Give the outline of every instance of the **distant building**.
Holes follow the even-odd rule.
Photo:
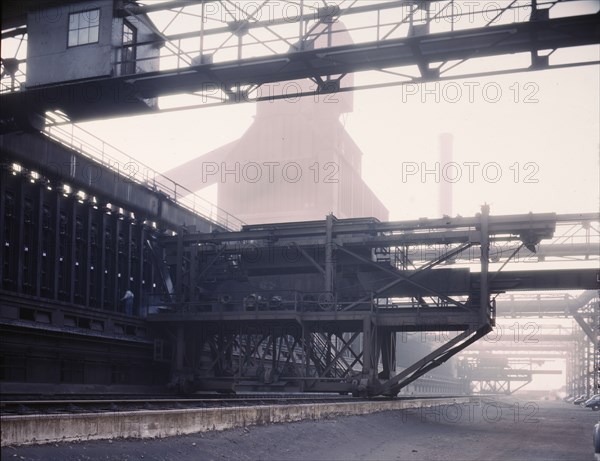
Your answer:
[[[388,210],[362,179],[362,152],[347,132],[340,120],[344,113],[353,111],[353,93],[338,93],[283,100],[265,101],[257,104],[257,112],[254,122],[241,138],[164,173],[168,177],[194,191],[217,183],[219,206],[249,224],[323,219],[332,211],[338,218],[373,217],[383,220],[388,220]],[[335,45],[351,43],[350,36],[339,23],[321,25],[325,32],[316,40],[315,47],[327,45],[328,34]],[[265,96],[285,92],[285,83],[261,87]],[[299,82],[287,82],[291,89],[307,89],[310,83]],[[331,26],[333,33],[327,32]]]

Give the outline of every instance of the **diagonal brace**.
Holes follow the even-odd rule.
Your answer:
[[[433,294],[446,301],[452,305],[456,305],[463,308],[467,308],[464,304],[432,289],[412,280],[415,275],[423,271],[419,270],[409,276],[404,276],[396,270],[389,269],[381,266],[372,261],[346,249],[342,246],[338,245],[338,249],[348,254],[365,263],[373,266],[398,278],[389,284],[375,291],[376,294],[381,292],[401,282],[406,282],[425,291]],[[371,297],[354,302],[345,308],[343,310],[348,310],[360,303],[365,301]],[[454,252],[449,252],[447,257],[451,257],[451,253],[455,253],[458,249]],[[427,270],[433,266],[430,266],[422,270]],[[435,261],[441,262],[441,258]],[[463,247],[460,251],[464,251]]]
[[[429,371],[443,363],[451,357],[490,332],[492,329],[488,323],[481,327],[469,338],[472,332],[469,328],[462,333],[426,356],[394,377],[387,381],[384,385],[384,395],[396,395],[402,387],[404,387]]]

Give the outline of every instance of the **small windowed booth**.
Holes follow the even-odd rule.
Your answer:
[[[27,49],[26,88],[31,89],[63,83],[84,82],[92,80],[124,76],[159,70],[160,49],[164,44],[160,33],[146,14],[129,15],[125,7],[136,3],[117,0],[94,0],[96,1],[53,2],[48,6],[28,10],[27,17],[28,38]],[[146,99],[140,102],[150,107],[155,106],[156,100]],[[39,5],[49,5],[43,2]]]

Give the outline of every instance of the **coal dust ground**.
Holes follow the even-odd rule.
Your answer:
[[[483,399],[479,404],[450,405],[418,410],[392,411],[362,416],[341,417],[325,420],[270,425],[160,439],[138,440],[119,439],[22,447],[6,447],[1,450],[2,460],[55,460],[60,461],[83,460],[164,460],[181,461],[212,460],[345,460],[411,460],[490,460],[513,461],[594,460],[592,430],[600,413],[560,401],[527,401],[508,397]]]

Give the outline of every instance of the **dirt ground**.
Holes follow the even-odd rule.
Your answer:
[[[311,421],[255,427],[161,439],[96,441],[24,447],[6,447],[1,450],[2,460],[55,460],[60,461],[83,460],[171,460],[175,461],[218,460],[252,461],[257,460],[411,460],[493,460],[512,461],[593,460],[592,429],[600,413],[562,402],[530,402],[509,398],[484,400],[480,405],[441,406],[428,409],[384,412],[365,416],[343,417],[315,422]]]

